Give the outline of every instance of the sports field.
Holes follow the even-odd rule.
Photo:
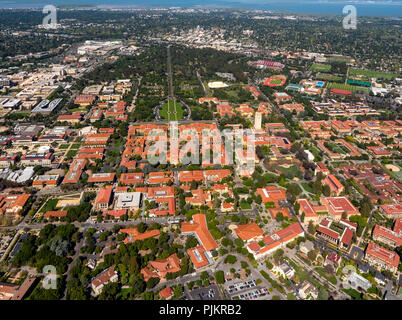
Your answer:
[[[395,73],[381,72],[369,70],[359,69],[350,69],[349,72],[349,76],[362,76],[368,78],[381,78],[389,80],[402,76]]]
[[[317,73],[315,77],[317,79],[331,81],[337,82],[341,82],[343,81],[342,77],[337,76],[326,73]]]
[[[162,119],[169,121],[175,121],[182,120],[183,118],[183,109],[181,104],[177,102],[174,102],[174,100],[168,100],[170,101],[162,105],[159,111],[159,114]]]
[[[317,72],[329,72],[331,70],[331,66],[330,65],[322,64],[314,64],[310,67],[310,71]]]
[[[282,86],[285,84],[286,80],[286,76],[282,75],[275,75],[270,77],[264,82],[265,87],[266,86],[274,87],[278,86]]]
[[[282,80],[280,79],[272,79],[270,83],[276,85],[278,85],[282,83]]]
[[[352,93],[357,92],[369,93],[369,88],[364,87],[354,86],[351,85],[338,83],[331,82],[328,84],[328,88],[331,89],[335,89],[346,90],[352,92]]]

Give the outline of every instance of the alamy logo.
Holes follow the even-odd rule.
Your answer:
[[[42,272],[45,276],[42,283],[42,287],[47,290],[50,289],[57,289],[57,271],[55,266],[51,265],[47,265],[46,267],[45,265],[42,271]]]
[[[43,19],[42,24],[43,28],[48,29],[56,29],[58,25],[57,22],[57,9],[55,6],[51,5],[46,5],[43,9],[43,14],[47,14]]]
[[[346,15],[343,20],[343,28],[347,30],[350,29],[356,29],[357,27],[357,11],[355,6],[351,5],[348,5],[343,8],[343,14],[347,14]]]

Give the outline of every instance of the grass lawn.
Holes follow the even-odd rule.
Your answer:
[[[298,175],[299,170],[297,166],[293,165],[288,168],[286,168],[282,166],[278,166],[278,170],[282,172],[287,176],[285,177],[292,178]]]
[[[313,190],[309,183],[305,182],[303,182],[302,185],[305,191],[310,192],[308,193],[313,193]]]
[[[397,172],[389,170],[397,179],[402,180],[402,164],[398,163],[396,166],[400,168],[400,171]]]
[[[327,73],[319,73],[316,75],[316,79],[330,81],[338,82],[342,82],[343,80],[343,78],[339,76],[332,75]]]
[[[184,112],[181,104],[177,102],[176,101],[175,105],[173,100],[168,100],[170,101],[162,105],[160,109],[159,114],[163,119],[170,121],[175,121],[183,119],[183,114]]]
[[[369,93],[370,89],[366,87],[353,86],[351,85],[339,83],[330,82],[328,85],[328,88],[331,89],[336,89],[345,90],[349,91],[353,93],[358,92]]]
[[[329,145],[332,151],[339,154],[345,154],[344,150],[339,146],[335,143],[334,142],[330,142]]]
[[[72,143],[71,149],[79,149],[81,145],[80,143],[74,143],[73,145]]]
[[[352,288],[348,288],[350,289],[342,289],[345,293],[352,297],[352,299],[357,300],[362,300],[361,295],[358,291]]]
[[[63,150],[68,149],[69,145],[70,144],[63,144],[59,146],[59,149]]]
[[[54,211],[59,200],[57,199],[49,199],[39,212],[44,213],[50,211]]]
[[[355,69],[350,69],[349,71],[349,75],[352,76],[362,76],[368,78],[381,78],[389,80],[399,77],[401,75],[399,75],[395,73],[381,72],[369,70]]]
[[[329,72],[331,69],[331,65],[321,64],[314,64],[310,67],[310,71],[317,72]]]
[[[273,79],[269,82],[271,83],[269,84],[278,85],[282,83],[282,79]]]
[[[333,284],[335,285],[337,284],[337,280],[335,276],[333,275],[328,274],[325,270],[325,269],[321,267],[318,267],[314,269],[316,271],[323,277]]]

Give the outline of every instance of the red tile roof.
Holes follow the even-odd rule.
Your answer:
[[[281,200],[285,200],[286,198],[286,192],[282,189],[279,188],[275,186],[267,186],[269,187],[262,188],[258,188],[257,190],[257,194],[259,194],[262,198],[262,200],[264,203],[268,202],[272,202],[276,203]]]
[[[122,173],[120,177],[120,181],[123,185],[138,184],[142,184],[144,181],[144,173]]]
[[[344,189],[344,187],[338,179],[334,175],[330,174],[328,174],[323,180],[322,182],[330,187],[331,192],[335,192],[337,194],[341,193]]]
[[[263,231],[256,223],[252,222],[254,223],[243,224],[245,225],[240,225],[234,230],[238,237],[242,239],[244,241],[248,241],[255,238],[264,236],[263,235]]]
[[[96,204],[105,203],[110,203],[110,200],[112,196],[113,186],[106,186],[105,188],[101,188],[99,193],[97,197],[95,202]]]
[[[260,247],[260,245],[255,241],[249,244],[248,247],[251,250],[255,252],[255,254],[261,254],[265,252],[269,251],[277,247],[278,247],[284,243],[296,238],[304,233],[304,232],[300,224],[296,222],[281,230],[272,234],[272,235],[264,237],[262,240],[265,244],[265,247]]]
[[[341,242],[345,244],[349,247],[351,244],[353,237],[353,231],[351,229],[347,228],[345,228],[344,232],[340,240]]]
[[[373,230],[373,237],[382,237],[392,241],[395,242],[396,246],[402,246],[402,233],[396,232],[390,229],[380,225],[376,225]]]
[[[163,289],[159,292],[159,293],[162,298],[167,299],[168,299],[173,296],[174,293],[172,288],[171,287],[167,287]]]
[[[330,213],[335,216],[342,215],[344,212],[348,215],[356,215],[360,214],[360,213],[349,200],[348,198],[344,197],[322,197],[321,199],[322,203],[326,206]]]
[[[317,231],[318,233],[326,235],[336,240],[338,240],[339,236],[339,233],[335,232],[335,231],[328,228],[320,225],[317,229]]]
[[[119,233],[124,233],[128,234],[128,236],[125,240],[124,242],[127,243],[136,242],[134,241],[140,240],[140,241],[153,237],[157,237],[160,235],[160,231],[157,229],[149,230],[143,233],[141,233],[136,229],[138,228],[131,228],[129,229],[120,229]]]
[[[114,267],[111,267],[109,268],[98,275],[93,279],[91,283],[93,287],[99,287],[109,282],[115,275],[116,277],[116,271],[115,273]]]
[[[316,217],[317,215],[316,211],[314,209],[310,203],[309,200],[305,199],[299,199],[295,200],[300,204],[300,212],[305,214],[305,217]]]
[[[68,211],[64,210],[62,211],[47,211],[44,216],[45,219],[47,219],[51,217],[56,217],[58,218],[67,216]]]
[[[29,194],[3,194],[5,195],[0,195],[0,214],[11,214],[16,215],[21,211],[31,195]]]
[[[126,209],[122,209],[118,210],[109,210],[104,212],[103,215],[104,216],[108,216],[106,215],[113,216],[115,218],[119,218],[124,215],[127,214],[128,210]]]
[[[219,247],[210,233],[207,226],[206,217],[204,214],[196,214],[192,216],[192,222],[183,222],[181,225],[181,229],[182,233],[195,233],[197,237],[206,250],[210,251]]]
[[[148,281],[151,277],[161,278],[165,278],[168,273],[173,273],[177,272],[181,270],[180,264],[180,260],[175,253],[167,258],[155,261],[150,261],[146,267],[141,270],[141,274],[143,275],[145,281]]]
[[[114,182],[115,178],[115,173],[95,173],[97,174],[93,174],[88,178],[88,182],[91,183],[110,183]]]
[[[392,203],[394,204],[385,204],[381,205],[381,207],[387,215],[402,215],[402,204],[396,203]]]
[[[392,267],[397,268],[399,264],[400,258],[398,254],[396,252],[390,251],[372,242],[370,242],[367,247],[366,250],[366,255],[373,257],[382,261],[388,265]]]
[[[209,262],[206,256],[206,252],[205,248],[201,245],[198,246],[193,248],[188,249],[187,252],[188,253],[195,268],[196,269],[202,268],[203,267],[209,265]]]

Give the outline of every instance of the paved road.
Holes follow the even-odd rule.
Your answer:
[[[167,48],[167,59],[168,75],[169,93],[169,97],[172,98],[174,98],[173,90],[173,86],[172,73],[171,58],[170,45],[168,45]]]
[[[199,70],[196,71],[197,77],[201,85],[204,92],[204,96],[207,97],[208,97],[208,93],[207,92],[204,84],[202,80],[201,76],[199,72]]]

